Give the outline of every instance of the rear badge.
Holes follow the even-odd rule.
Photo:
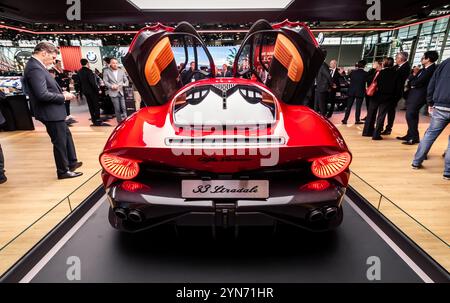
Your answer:
[[[185,198],[264,198],[268,198],[269,194],[269,180],[189,180],[182,180],[182,197]]]

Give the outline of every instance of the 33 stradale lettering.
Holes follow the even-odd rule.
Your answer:
[[[209,193],[213,194],[230,193],[257,193],[258,191],[258,186],[254,186],[251,188],[239,187],[241,188],[228,188],[223,185],[217,185],[213,187],[209,184],[205,185],[199,185],[196,189],[192,189],[193,193]]]

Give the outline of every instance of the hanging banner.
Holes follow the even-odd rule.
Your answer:
[[[62,59],[62,63],[65,70],[72,71],[80,70],[81,66],[80,62],[81,58],[81,52],[80,47],[76,46],[60,46],[60,51]]]
[[[100,49],[100,47],[92,46],[85,46],[81,47],[81,57],[87,59],[90,65],[90,68],[94,71],[96,69],[101,72],[103,67],[102,63],[102,59]]]

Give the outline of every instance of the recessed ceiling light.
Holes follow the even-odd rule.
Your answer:
[[[126,0],[140,10],[155,11],[167,11],[204,10],[208,11],[212,10],[219,11],[246,10],[285,10],[294,0],[248,0],[244,1],[240,0],[215,1],[207,0],[192,0],[188,1],[182,0],[167,0],[163,1],[143,0]]]

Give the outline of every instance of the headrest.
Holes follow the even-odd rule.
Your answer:
[[[275,43],[274,52],[273,56],[287,69],[288,73],[288,77],[294,82],[299,82],[303,74],[304,66],[303,61],[300,54],[295,46],[286,36],[279,34]]]
[[[165,37],[157,43],[153,49],[148,57],[146,62],[144,71],[145,75],[147,81],[150,86],[155,86],[159,82],[161,78],[161,74],[174,59],[174,55],[171,48],[171,44],[169,38]]]

